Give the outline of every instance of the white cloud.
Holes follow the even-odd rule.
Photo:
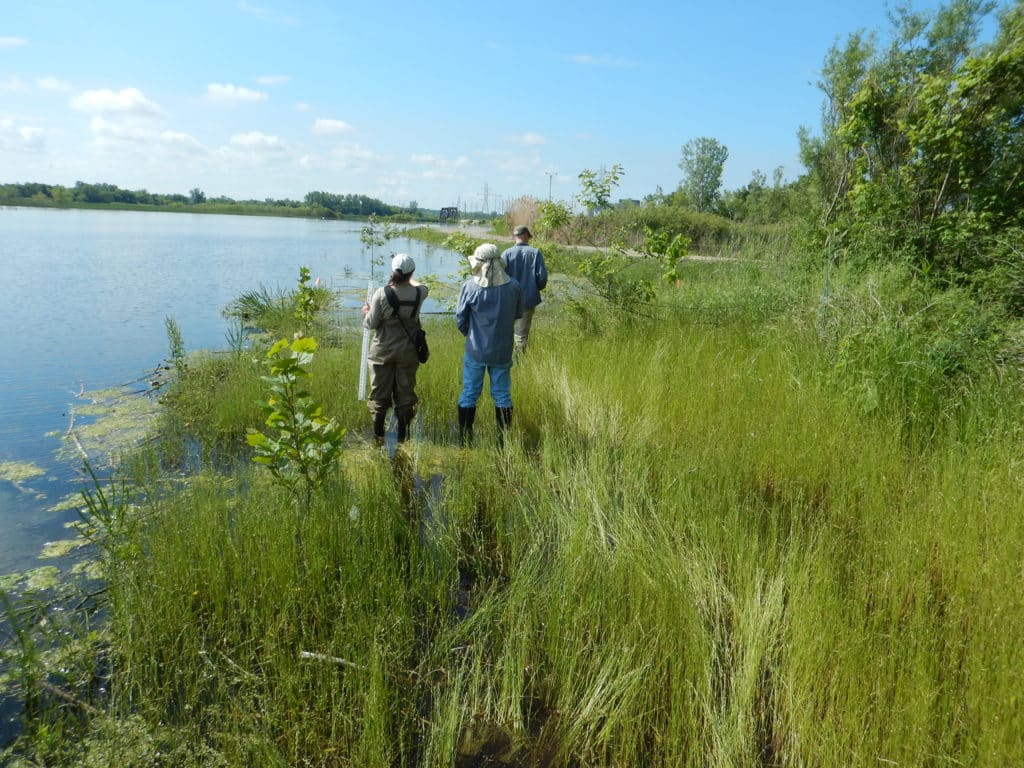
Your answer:
[[[294,107],[297,111],[304,112],[309,111],[312,109],[310,105],[304,102],[299,102],[294,105]]]
[[[236,5],[239,10],[263,21],[286,24],[289,25],[295,25],[299,23],[297,18],[283,15],[271,9],[251,5],[243,0],[239,0]]]
[[[37,152],[43,150],[45,136],[43,130],[33,126],[16,124],[14,120],[4,117],[0,122],[0,150],[15,152]]]
[[[36,81],[37,86],[41,89],[47,91],[57,91],[64,92],[69,91],[72,89],[71,85],[52,76],[38,78]]]
[[[262,85],[280,85],[290,81],[290,76],[284,75],[264,75],[256,78],[256,82]]]
[[[162,142],[169,146],[188,149],[189,148],[199,150],[206,152],[207,150],[201,143],[189,134],[168,130],[160,132],[159,137]]]
[[[357,144],[351,144],[335,148],[332,152],[332,156],[339,158],[367,160],[377,159],[377,155],[372,151],[365,148]]]
[[[461,155],[452,160],[440,155],[428,154],[412,154],[409,162],[426,167],[420,174],[422,178],[432,180],[453,180],[459,178],[458,171],[472,165],[468,157]]]
[[[248,169],[263,168],[291,163],[299,163],[299,157],[285,139],[280,136],[254,131],[231,135],[228,144],[216,150],[215,155],[222,168],[230,169],[232,173]]]
[[[530,177],[541,173],[541,179],[544,170],[539,156],[535,153],[517,154],[505,152],[490,152],[486,155],[495,168],[502,173]]]
[[[346,144],[337,146],[330,152],[330,164],[333,168],[361,172],[365,171],[371,162],[379,162],[382,158],[374,152],[358,144]]]
[[[312,127],[312,133],[319,135],[335,135],[352,133],[354,131],[353,127],[344,121],[335,119],[318,118],[314,123]]]
[[[527,133],[517,136],[512,136],[507,139],[509,142],[528,146],[534,146],[546,144],[546,139],[541,135],[533,133]]]
[[[235,146],[251,149],[283,148],[285,144],[284,140],[277,136],[264,134],[256,131],[240,134],[235,134],[230,139],[230,143]]]
[[[25,86],[24,82],[16,76],[9,75],[0,79],[0,92],[14,92],[23,90]]]
[[[128,115],[138,117],[156,117],[162,115],[162,110],[156,103],[146,98],[140,90],[135,88],[126,88],[116,92],[109,89],[90,90],[84,91],[72,100],[71,105],[76,110],[89,113]]]
[[[605,55],[600,56],[596,56],[589,54],[576,54],[568,57],[568,61],[578,64],[589,66],[598,66],[620,68],[631,68],[637,65],[622,57]]]
[[[28,40],[23,38],[10,36],[0,37],[0,48],[13,48],[28,45]]]
[[[96,145],[105,148],[113,148],[120,144],[142,144],[152,142],[159,136],[158,132],[151,123],[130,118],[117,120],[110,120],[101,115],[95,115],[90,119],[89,128],[93,135]]]
[[[208,85],[206,97],[210,102],[227,104],[252,103],[268,100],[268,94],[231,84],[223,84],[213,83]]]

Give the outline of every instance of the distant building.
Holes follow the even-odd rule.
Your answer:
[[[622,198],[618,202],[616,207],[628,207],[639,206],[641,205],[641,201],[637,199]]]

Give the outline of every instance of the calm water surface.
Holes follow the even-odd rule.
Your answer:
[[[47,541],[71,537],[64,524],[76,518],[75,511],[49,512],[56,502],[78,487],[80,466],[56,456],[77,393],[117,386],[144,377],[168,356],[165,317],[178,322],[187,350],[226,347],[223,308],[241,294],[264,287],[273,291],[294,289],[303,264],[331,288],[348,291],[344,300],[356,316],[372,269],[359,239],[361,223],[254,217],[109,211],[64,211],[24,208],[0,208],[0,447],[0,462],[25,461],[40,467],[46,474],[18,484],[0,479],[0,575],[40,566],[39,551]],[[386,255],[396,250],[410,253],[417,262],[417,273],[445,279],[457,269],[457,255],[402,237],[379,249]]]

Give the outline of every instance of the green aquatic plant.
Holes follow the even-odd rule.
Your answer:
[[[245,328],[264,328],[276,326],[269,322],[268,318],[276,318],[284,312],[285,306],[284,296],[272,293],[265,285],[257,289],[245,292],[233,300],[222,310],[222,314],[229,319],[237,319]]]
[[[184,341],[180,327],[176,320],[170,316],[165,316],[165,327],[168,340],[169,350],[169,355],[168,362],[173,366],[175,371],[180,375],[186,373],[187,367]]]
[[[316,339],[303,337],[290,342],[282,338],[265,355],[271,374],[262,378],[270,387],[270,395],[266,401],[260,403],[270,435],[251,428],[247,433],[247,442],[255,450],[254,461],[267,467],[277,482],[289,491],[304,508],[309,509],[313,492],[322,485],[335,466],[345,432],[335,421],[324,416],[322,407],[313,401],[303,383],[311,374],[306,370],[317,348]]]
[[[467,257],[472,254],[480,241],[461,232],[453,232],[446,237],[442,243],[442,247],[453,251]]]
[[[310,286],[311,273],[307,267],[301,266],[299,275],[298,286],[293,295],[295,318],[299,321],[301,333],[309,335],[312,331],[314,324],[320,312],[327,307],[331,300],[331,294],[327,289],[321,286],[319,278]]]
[[[0,462],[0,480],[5,480],[17,484],[30,479],[44,475],[45,471],[36,465],[25,461],[8,461],[4,462]]]
[[[311,281],[311,273],[308,267],[300,266],[297,287],[292,291],[271,291],[265,287],[243,293],[227,305],[221,314],[233,324],[228,330],[227,342],[232,351],[239,351],[244,345],[250,332],[263,331],[273,336],[290,335],[296,331],[308,335],[322,335],[330,331],[321,320],[322,314],[334,304],[335,297],[332,291],[317,278]]]

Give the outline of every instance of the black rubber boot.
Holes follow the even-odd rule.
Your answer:
[[[409,436],[409,430],[411,419],[399,417],[397,423],[397,443],[403,443],[407,441]]]
[[[465,407],[459,406],[458,410],[459,426],[459,440],[461,445],[466,446],[471,446],[473,441],[473,428],[476,411],[476,407]]]
[[[383,412],[379,412],[374,415],[373,427],[374,441],[377,446],[384,445],[385,425],[387,417],[387,411]]]
[[[499,447],[504,445],[504,437],[511,424],[513,411],[512,407],[503,408],[501,407],[496,407],[495,412],[498,430],[497,434]]]

